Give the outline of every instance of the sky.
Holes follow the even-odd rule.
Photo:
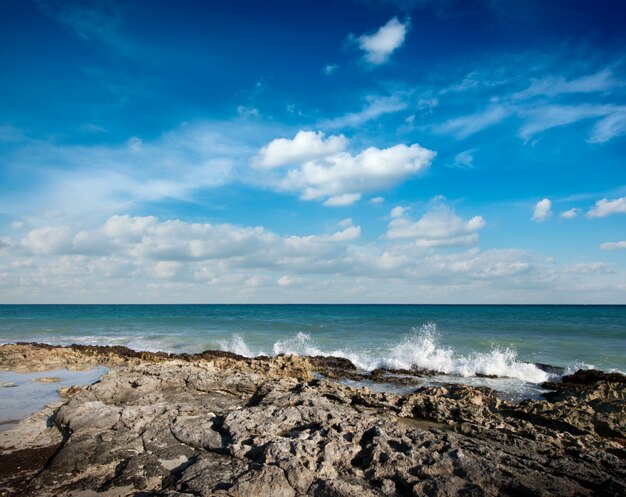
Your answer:
[[[167,1],[2,0],[0,10],[0,303],[626,303],[626,3],[618,1],[535,0],[403,0],[171,2]]]

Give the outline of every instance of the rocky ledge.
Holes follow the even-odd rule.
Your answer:
[[[417,387],[415,393],[400,395],[347,387],[317,372],[354,371],[348,364],[329,359],[286,356],[250,359],[224,353],[207,353],[194,356],[151,355],[104,348],[51,348],[25,344],[0,347],[0,368],[103,364],[115,367],[96,384],[67,392],[72,397],[59,407],[50,407],[21,424],[0,442],[0,494],[8,496],[245,496],[318,496],[322,497],[419,496],[557,496],[626,495],[626,378],[620,375],[583,371],[548,386],[555,391],[545,401],[528,400],[516,405],[500,399],[489,389],[457,385]]]

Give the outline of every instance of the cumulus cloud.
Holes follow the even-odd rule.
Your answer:
[[[316,302],[330,294],[338,302],[467,302],[469,294],[472,302],[521,302],[554,301],[554,297],[588,302],[590,293],[600,301],[615,293],[616,284],[623,281],[623,274],[602,262],[575,264],[558,268],[553,259],[540,257],[517,249],[438,251],[438,247],[467,246],[476,242],[477,232],[486,224],[480,215],[465,221],[440,203],[416,221],[409,218],[406,211],[398,209],[389,223],[399,237],[374,242],[370,239],[361,240],[361,229],[344,220],[339,231],[312,235],[279,235],[263,227],[188,222],[176,219],[162,220],[149,216],[113,215],[104,223],[90,231],[74,226],[42,226],[30,230],[18,244],[8,237],[0,236],[0,297],[7,302],[46,302],[63,300],[70,302]],[[94,253],[96,244],[106,249]],[[299,292],[289,291],[296,284]]]
[[[370,203],[376,205],[383,203],[384,203],[385,200],[384,197],[378,196],[370,199]]]
[[[317,200],[331,206],[349,205],[359,200],[364,193],[389,188],[425,170],[435,157],[435,153],[417,144],[409,145],[400,144],[384,149],[370,147],[355,155],[343,149],[348,145],[344,136],[325,138],[323,134],[310,132],[299,132],[293,140],[284,139],[274,140],[260,150],[255,162],[269,164],[270,169],[300,160],[302,162],[290,168],[282,176],[271,178],[273,186],[279,190],[298,193],[303,200]]]
[[[611,201],[605,198],[600,200],[596,202],[594,207],[593,207],[588,211],[587,216],[591,218],[605,217],[614,214],[626,213],[626,197],[622,197]]]
[[[166,279],[170,279],[175,278],[177,274],[181,267],[181,263],[176,261],[159,261],[154,268],[155,275],[159,278]]]
[[[600,247],[603,250],[605,250],[626,249],[626,241],[620,241],[616,242],[606,242],[601,244]]]
[[[385,149],[370,147],[356,155],[345,152],[328,156],[317,160],[304,163],[299,169],[291,169],[280,185],[286,190],[299,191],[303,200],[315,200],[323,198],[334,198],[348,194],[353,201],[358,199],[357,195],[370,191],[386,189],[426,169],[433,160],[435,153],[416,144],[410,145],[399,144]]]
[[[404,208],[396,206],[390,213],[391,218],[386,235],[387,239],[410,239],[415,240],[415,244],[420,247],[446,247],[474,245],[478,242],[478,231],[486,225],[485,220],[480,216],[475,216],[466,221],[461,218],[449,207],[442,205],[436,205],[432,210],[423,215],[420,219],[416,221],[408,217]]]
[[[561,219],[572,219],[576,217],[580,214],[581,210],[580,208],[572,208],[568,210],[561,213],[560,216]]]
[[[28,253],[67,255],[72,254],[93,255],[92,246],[98,246],[110,254],[122,254],[135,258],[162,261],[177,261],[227,259],[273,251],[275,256],[304,256],[307,251],[328,253],[327,248],[336,243],[353,241],[359,238],[361,232],[359,226],[349,226],[335,233],[318,235],[281,237],[260,227],[243,227],[226,224],[190,223],[178,220],[161,221],[152,216],[115,215],[110,217],[100,228],[90,231],[74,230],[69,227],[44,227],[31,230],[21,241],[21,245]],[[171,269],[174,265],[163,265],[158,267]],[[160,273],[165,274],[165,269]]]
[[[309,161],[343,151],[347,146],[348,141],[344,135],[332,135],[326,138],[324,133],[320,131],[316,132],[310,131],[299,131],[293,139],[281,138],[273,140],[268,144],[262,148],[253,163],[256,167],[263,168],[273,168],[291,164],[291,165]]]
[[[552,202],[547,198],[545,198],[535,204],[532,220],[540,222],[544,221],[549,218],[552,214]]]
[[[360,36],[356,40],[360,49],[364,52],[364,57],[365,61],[372,65],[379,65],[387,62],[393,52],[403,45],[407,34],[410,28],[410,24],[409,20],[401,22],[395,16],[373,34]]]

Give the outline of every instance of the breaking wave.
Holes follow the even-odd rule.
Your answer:
[[[504,378],[511,378],[533,383],[539,383],[549,380],[552,376],[531,363],[522,362],[517,359],[517,352],[511,348],[493,347],[489,352],[474,352],[464,355],[440,344],[437,329],[435,323],[428,323],[403,336],[399,342],[374,352],[348,348],[328,349],[317,344],[310,335],[301,332],[292,337],[275,342],[272,349],[273,355],[283,354],[306,355],[312,356],[319,355],[339,357],[347,359],[363,370],[369,371],[378,368],[406,369],[417,368],[427,369],[451,375],[466,377],[481,375],[491,375]],[[240,335],[234,335],[229,342],[223,341],[219,344],[222,349],[250,357],[263,354],[263,352],[254,353]]]

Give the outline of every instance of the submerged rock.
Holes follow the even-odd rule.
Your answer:
[[[498,398],[491,389],[456,385],[423,387],[409,395],[370,392],[367,388],[350,388],[329,379],[314,379],[317,368],[351,370],[347,364],[290,356],[254,360],[232,355],[206,354],[202,356],[168,357],[158,360],[132,358],[91,386],[75,390],[65,404],[53,410],[41,429],[39,458],[26,469],[14,466],[0,474],[0,490],[7,496],[141,495],[146,496],[329,496],[333,497],[487,495],[613,496],[626,494],[626,401],[623,381],[610,375],[586,380],[587,389],[570,388],[565,381],[554,400],[528,400],[516,405]],[[12,447],[0,439],[2,457],[25,456],[37,438]]]

